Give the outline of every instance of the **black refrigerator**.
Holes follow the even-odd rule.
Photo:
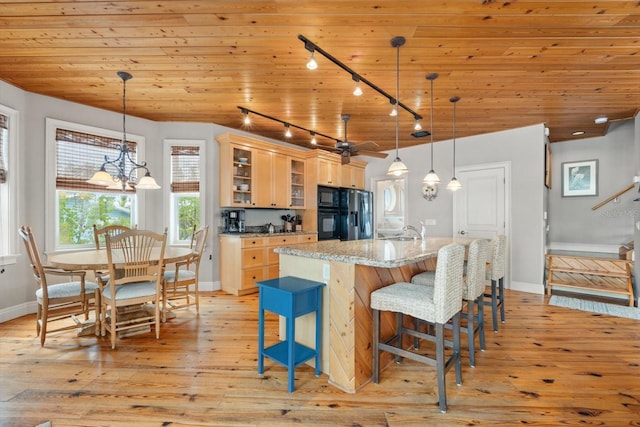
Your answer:
[[[371,239],[373,234],[373,197],[372,192],[368,191],[346,188],[339,188],[339,232],[340,240],[348,240]]]

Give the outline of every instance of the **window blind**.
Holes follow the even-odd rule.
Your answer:
[[[116,159],[120,153],[121,139],[111,138],[58,128],[56,132],[56,188],[69,190],[111,192],[118,193],[122,191],[118,189],[108,189],[102,186],[86,183],[105,161],[105,156],[112,160]],[[136,161],[136,143],[127,141],[129,153],[133,161]],[[107,165],[107,173],[115,173],[114,168]],[[135,171],[131,179],[136,180]]]
[[[199,192],[200,174],[200,155],[199,151],[200,147],[196,146],[171,146],[171,191],[175,193],[178,192]]]
[[[5,151],[7,150],[8,140],[8,117],[0,113],[0,183],[5,183],[7,176],[7,162],[5,159]]]

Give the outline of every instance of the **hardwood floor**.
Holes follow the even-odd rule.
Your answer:
[[[32,426],[51,419],[53,426],[273,426],[289,424],[327,426],[517,425],[640,425],[640,322],[546,305],[545,296],[506,291],[507,321],[497,333],[487,330],[487,351],[477,354],[477,368],[469,368],[466,355],[463,359],[463,385],[457,388],[452,370],[447,377],[449,411],[445,415],[438,411],[434,368],[408,361],[382,371],[380,384],[367,384],[356,394],[346,394],[327,384],[326,374],[316,378],[312,368],[305,365],[296,369],[295,393],[287,393],[287,370],[267,359],[263,378],[257,374],[257,294],[237,297],[218,292],[203,296],[199,317],[194,310],[180,311],[162,327],[160,341],[152,333],[119,339],[116,350],[111,350],[108,337],[76,337],[72,331],[48,337],[43,349],[35,335],[35,316],[28,316],[0,324],[0,426]],[[267,337],[277,337],[277,317],[267,314]]]

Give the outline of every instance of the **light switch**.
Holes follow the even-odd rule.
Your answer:
[[[330,265],[325,263],[324,265],[323,263],[323,269],[322,273],[323,277],[323,280],[329,280],[330,278]]]

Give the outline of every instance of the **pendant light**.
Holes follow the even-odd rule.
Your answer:
[[[450,102],[453,104],[453,176],[451,180],[448,184],[446,188],[451,191],[456,191],[461,190],[462,186],[455,176],[455,145],[456,123],[456,104],[461,98],[457,96],[453,96],[455,97],[450,98]]]
[[[423,182],[429,186],[433,186],[441,182],[433,167],[433,146],[434,142],[433,137],[433,123],[434,101],[434,80],[438,78],[438,73],[430,73],[425,77],[430,81],[431,89],[430,127],[430,140],[431,162],[431,167],[429,171],[425,177],[424,176]]]
[[[400,176],[408,173],[408,169],[399,157],[398,153],[399,145],[399,119],[397,113],[397,107],[399,103],[399,48],[405,44],[405,38],[401,36],[398,36],[391,39],[391,45],[396,48],[396,96],[394,108],[396,112],[395,119],[395,132],[396,156],[394,160],[387,171],[387,175]]]
[[[98,171],[87,181],[88,183],[105,187],[108,189],[120,189],[122,192],[133,189],[159,189],[161,188],[151,175],[147,166],[146,162],[137,163],[131,156],[131,151],[127,144],[126,127],[126,82],[133,77],[130,73],[118,70],[117,74],[121,79],[123,83],[123,93],[122,97],[123,115],[123,134],[121,142],[117,147],[119,151],[118,158],[111,160],[105,155],[105,160]],[[136,184],[135,179],[136,173],[139,169],[145,173]]]

